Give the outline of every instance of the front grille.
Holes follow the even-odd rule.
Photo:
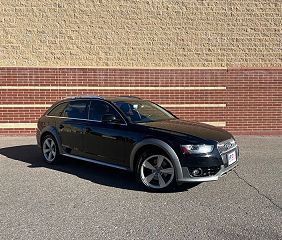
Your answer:
[[[230,150],[236,147],[237,146],[235,141],[234,139],[231,139],[218,143],[217,147],[220,154],[222,154],[229,151]]]

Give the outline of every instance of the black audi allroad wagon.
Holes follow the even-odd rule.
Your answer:
[[[58,161],[61,155],[134,172],[141,184],[150,190],[169,190],[178,183],[212,181],[217,179],[235,167],[238,162],[239,150],[234,138],[230,133],[220,128],[201,123],[181,120],[157,104],[135,97],[125,96],[127,97],[106,98],[95,96],[81,96],[65,99],[57,102],[38,120],[37,141],[42,150],[43,155],[46,162],[52,164]]]

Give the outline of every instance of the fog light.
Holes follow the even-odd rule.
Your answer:
[[[192,175],[195,177],[201,176],[203,172],[204,171],[200,168],[196,168],[198,169],[195,169],[192,171]]]

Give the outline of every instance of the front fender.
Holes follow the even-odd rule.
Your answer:
[[[135,156],[138,150],[142,147],[148,145],[153,145],[160,148],[166,152],[172,161],[174,165],[176,172],[176,176],[177,180],[183,178],[182,168],[181,167],[179,159],[177,155],[171,146],[165,142],[161,140],[152,138],[151,139],[147,139],[143,140],[135,145],[131,153],[130,158],[130,170],[133,171],[134,171],[134,162]]]

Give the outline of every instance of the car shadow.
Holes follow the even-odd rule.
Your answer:
[[[81,161],[66,157],[62,157],[60,163],[53,165],[48,164],[44,161],[40,150],[37,145],[21,145],[17,146],[2,148],[0,150],[0,154],[7,157],[8,159],[20,161],[30,164],[28,167],[33,168],[38,168],[42,167],[70,174],[75,175],[80,178],[99,184],[117,188],[139,191],[146,191],[137,181],[132,173],[125,171],[108,167],[102,166],[97,164]],[[180,192],[185,191],[197,185],[195,184],[186,184],[177,187],[171,192]]]

